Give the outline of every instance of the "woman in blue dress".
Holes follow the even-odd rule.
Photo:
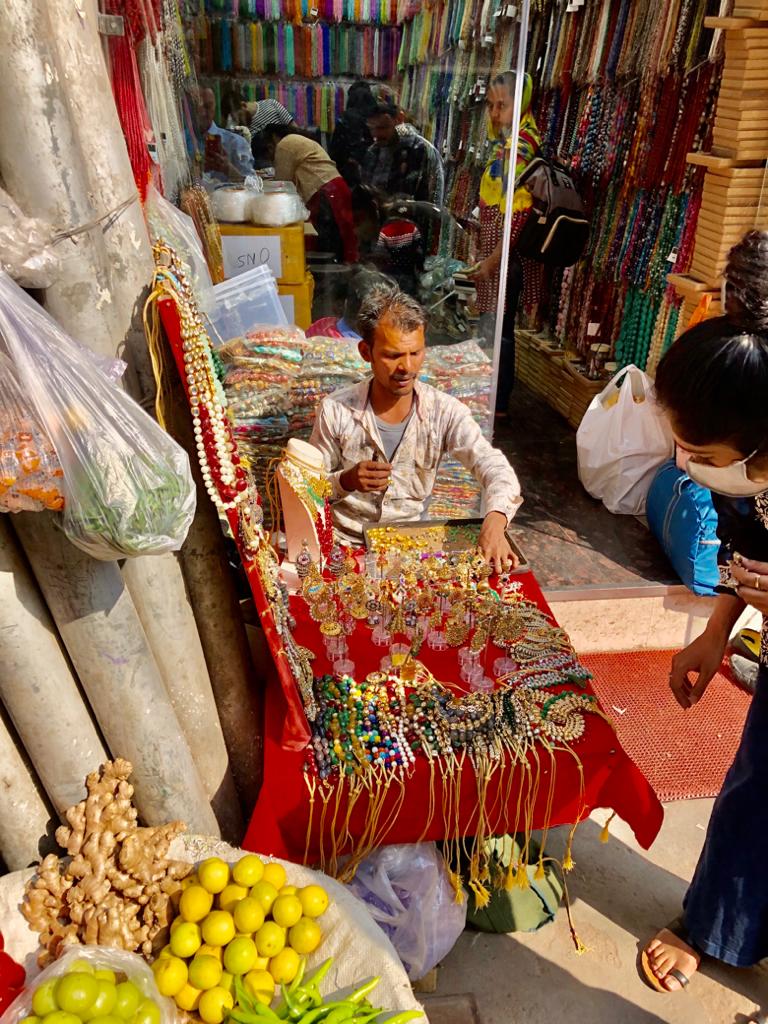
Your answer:
[[[703,634],[673,659],[670,680],[671,691],[684,711],[697,703],[720,666],[735,622],[747,604],[768,615],[768,233],[752,231],[731,251],[726,272],[726,316],[702,323],[683,334],[662,360],[656,375],[657,396],[667,415],[690,477],[711,490],[719,520],[721,586],[715,609]],[[765,842],[768,835],[768,621],[764,618],[758,682],[737,753],[713,808],[704,847],[685,899],[681,918],[657,934],[642,951],[642,971],[650,984],[666,993],[686,987],[703,954],[743,968],[768,957],[768,874],[765,869]]]

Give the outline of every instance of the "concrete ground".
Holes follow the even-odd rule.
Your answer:
[[[574,950],[563,909],[554,923],[533,934],[491,935],[466,931],[439,970],[433,1013],[428,997],[425,1003],[431,1024],[518,1024],[710,1024],[745,1024],[760,1005],[768,1007],[768,974],[761,969],[737,970],[706,960],[687,991],[666,996],[658,994],[642,984],[635,967],[639,944],[676,916],[703,842],[712,800],[698,800],[667,804],[664,826],[650,853],[639,848],[628,828],[616,818],[611,824],[611,840],[602,845],[598,834],[607,814],[600,812],[580,827],[574,848],[575,869],[568,878],[576,930],[589,951],[580,957]],[[450,1000],[463,994],[475,998]]]

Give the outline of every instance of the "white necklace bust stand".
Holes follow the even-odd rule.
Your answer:
[[[312,478],[327,479],[322,453],[315,447],[300,439],[289,439],[276,472],[285,527],[287,561],[283,563],[284,578],[289,587],[299,586],[299,582],[295,567],[296,558],[305,547],[316,566],[322,569],[322,556],[316,523],[318,512],[322,518],[324,514],[324,500],[317,501],[308,491],[303,481]]]

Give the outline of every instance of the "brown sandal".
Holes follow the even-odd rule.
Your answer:
[[[657,977],[650,962],[646,945],[640,950],[639,961],[641,973],[644,981],[654,990],[667,995],[671,994],[676,990],[671,990],[664,985],[662,980]],[[658,933],[666,931],[690,945],[688,936],[681,917],[677,918]],[[682,991],[688,987],[691,979],[677,968],[672,968],[667,971],[665,978],[670,977],[676,980],[680,985]],[[694,947],[690,946],[697,957],[700,964],[700,958]]]

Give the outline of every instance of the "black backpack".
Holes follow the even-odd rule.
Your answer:
[[[584,204],[569,174],[561,167],[541,157],[535,157],[519,177],[516,187],[525,185],[533,197],[533,207],[515,246],[516,253],[547,265],[563,267],[572,266],[581,256],[589,239],[590,226]]]

